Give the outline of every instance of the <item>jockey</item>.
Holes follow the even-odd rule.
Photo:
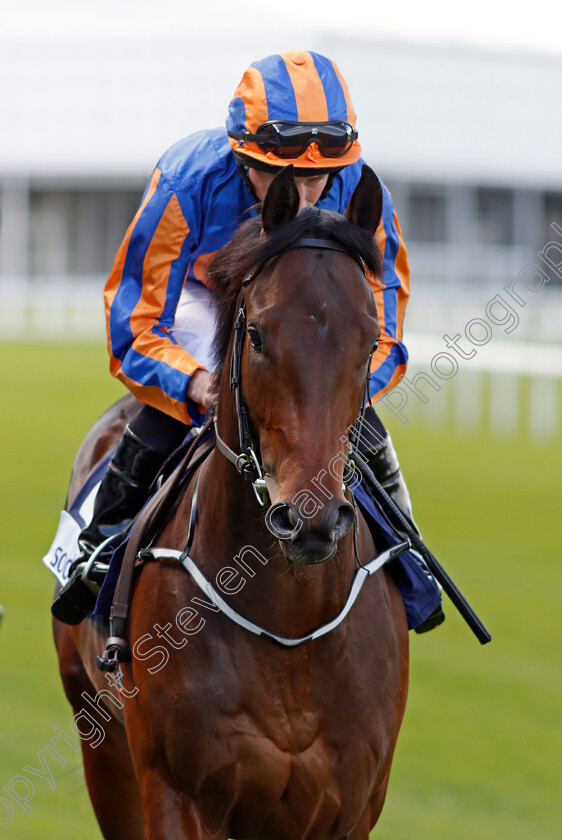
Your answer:
[[[355,116],[346,83],[333,61],[313,52],[293,51],[266,57],[248,67],[230,103],[225,127],[198,132],[174,144],[159,161],[148,184],[139,209],[123,241],[106,285],[105,297],[111,372],[131,390],[143,406],[124,431],[100,486],[92,520],[79,537],[80,554],[71,566],[69,580],[53,601],[52,613],[61,621],[76,625],[92,610],[96,598],[80,577],[85,563],[102,540],[125,529],[147,499],[149,487],[165,459],[183,441],[191,425],[202,425],[205,409],[213,403],[212,341],[215,327],[210,293],[205,284],[205,267],[212,254],[226,244],[243,221],[256,214],[278,169],[293,163],[301,208],[312,205],[344,213],[363,168]],[[402,324],[409,293],[408,258],[389,192],[383,185],[383,214],[375,236],[384,260],[384,279],[370,278],[382,333],[372,364],[372,396],[376,401],[404,375],[408,356],[402,340]],[[413,522],[408,493],[391,439],[372,407],[367,418],[373,438],[360,446],[371,468],[401,511]],[[442,613],[432,624],[441,623]]]

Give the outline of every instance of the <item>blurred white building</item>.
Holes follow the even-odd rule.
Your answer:
[[[530,261],[549,238],[552,220],[562,225],[562,112],[559,106],[562,89],[562,58],[507,50],[335,34],[321,30],[293,32],[238,28],[236,33],[206,31],[197,33],[34,37],[0,36],[1,105],[0,158],[0,287],[72,276],[74,285],[105,277],[148,178],[162,151],[182,136],[203,127],[221,124],[236,84],[249,61],[273,51],[306,45],[335,59],[350,84],[365,157],[390,186],[410,252],[414,281],[420,290],[429,285],[444,296],[484,285],[499,288]]]
[[[442,335],[462,332],[469,319],[481,319],[493,297],[553,239],[552,221],[562,226],[562,58],[513,50],[336,33],[320,28],[285,31],[244,21],[244,9],[234,8],[230,32],[224,17],[216,22],[224,30],[176,31],[158,25],[150,35],[134,18],[135,3],[119,0],[118,8],[131,11],[130,25],[111,30],[102,9],[94,34],[0,36],[0,338],[102,339],[105,331],[101,290],[117,249],[134,214],[152,168],[166,147],[191,131],[224,123],[227,105],[246,66],[253,60],[283,49],[310,48],[336,59],[351,88],[365,157],[391,189],[409,250],[412,273],[412,297],[408,308],[406,340],[411,352],[411,372],[428,367],[444,348]],[[431,424],[452,418],[465,427],[487,422],[501,435],[515,432],[523,417],[532,435],[543,439],[557,434],[562,410],[561,378],[562,286],[553,271],[548,285],[517,313],[517,332],[495,325],[492,345],[463,366],[462,374],[417,409]],[[410,395],[408,411],[416,409],[416,399]],[[543,345],[529,349],[529,339]]]

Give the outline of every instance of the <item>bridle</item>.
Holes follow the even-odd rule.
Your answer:
[[[217,448],[236,468],[244,480],[251,483],[258,503],[262,506],[267,506],[270,502],[269,495],[264,477],[264,471],[258,455],[259,447],[255,441],[251,430],[248,410],[241,392],[241,368],[242,354],[247,321],[246,316],[245,290],[259,275],[267,262],[285,251],[298,248],[310,248],[339,251],[351,257],[357,262],[366,277],[365,264],[361,257],[333,240],[318,238],[300,238],[277,254],[273,255],[258,265],[243,281],[236,305],[237,315],[234,326],[230,368],[230,385],[234,395],[238,427],[240,453],[236,453],[223,440],[218,431],[216,413],[214,420]],[[373,345],[368,361],[365,394],[359,420],[359,430],[363,423],[365,409],[370,402],[371,359],[377,346]]]
[[[223,598],[190,555],[197,515],[197,489],[201,473],[199,473],[193,494],[187,542],[183,550],[159,547],[144,549],[140,554],[144,559],[155,558],[169,558],[179,560],[202,592],[215,604],[216,608],[232,621],[252,634],[266,638],[286,648],[293,648],[329,633],[340,625],[353,607],[366,580],[385,565],[411,547],[410,539],[403,539],[376,556],[367,565],[360,562],[357,543],[357,527],[353,529],[353,543],[355,556],[358,567],[344,606],[335,618],[304,636],[298,637],[283,637],[265,629],[239,613]],[[236,453],[222,439],[218,431],[216,414],[214,420],[217,448],[233,464],[244,479],[252,484],[257,500],[262,507],[270,503],[269,495],[264,478],[264,472],[258,454],[258,448],[251,431],[248,410],[241,392],[241,363],[246,323],[245,288],[258,277],[267,261],[266,259],[244,279],[236,305],[237,313],[234,330],[230,369],[230,386],[234,394],[238,425],[240,453]],[[359,265],[365,276],[365,267],[362,259],[337,243],[329,240],[302,237],[283,251],[296,248],[315,248],[335,250],[351,256]],[[377,345],[374,345],[369,356],[364,399],[359,421],[362,425],[365,408],[370,401],[371,359]],[[355,512],[355,502],[352,497]],[[355,517],[357,526],[357,511]]]
[[[189,554],[193,540],[197,511],[197,490],[201,473],[199,471],[193,494],[186,547],[182,550],[156,546],[144,549],[138,554],[141,559],[171,558],[180,562],[206,597],[210,597],[217,609],[232,621],[252,634],[266,638],[284,647],[292,648],[327,634],[339,626],[348,614],[356,601],[365,581],[393,559],[415,546],[420,561],[438,580],[482,643],[490,641],[491,637],[462,594],[373,476],[372,481],[388,519],[402,539],[365,564],[360,562],[357,541],[358,518],[356,513],[353,539],[355,558],[358,566],[345,605],[334,619],[305,636],[295,638],[283,637],[266,630],[235,611],[220,595]],[[333,240],[302,238],[262,262],[244,279],[236,305],[238,311],[234,328],[230,373],[230,385],[234,393],[238,424],[240,453],[233,452],[218,434],[216,414],[214,419],[217,448],[231,462],[246,481],[251,482],[259,504],[264,507],[270,502],[266,486],[256,444],[251,431],[248,411],[241,393],[241,362],[246,324],[245,288],[258,277],[267,261],[292,248],[313,248],[335,250],[351,256],[359,265],[365,277],[365,265],[360,257]],[[121,662],[128,661],[130,654],[127,643],[123,638],[135,555],[131,554],[132,561],[128,575],[125,604],[114,602],[106,651],[97,663],[101,670],[113,670]],[[375,343],[369,355],[363,404],[356,426],[356,440],[360,438],[366,408],[370,403],[371,360],[376,348]],[[356,510],[355,499],[351,493],[352,504]],[[113,613],[117,606],[121,612]]]

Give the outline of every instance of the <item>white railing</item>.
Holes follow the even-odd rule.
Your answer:
[[[407,377],[410,384],[420,372],[427,375],[419,380],[418,394],[403,382],[381,410],[392,424],[404,419],[435,425],[450,423],[463,429],[489,428],[500,436],[524,433],[541,440],[551,440],[560,434],[562,411],[562,295],[551,289],[545,290],[515,310],[517,322],[490,325],[491,337],[485,346],[471,345],[463,334],[471,319],[485,320],[486,305],[496,294],[495,290],[481,288],[473,293],[458,289],[454,291],[419,286],[408,308],[406,342],[411,356]],[[102,296],[104,277],[81,277],[44,281],[1,281],[0,286],[0,341],[55,341],[60,342],[105,341],[105,327]],[[447,379],[435,374],[431,360],[445,352],[455,359],[459,369]],[[470,359],[464,359],[447,345],[442,337],[447,333],[451,338],[460,333],[465,354],[475,351]],[[392,404],[399,405],[404,400],[401,419]],[[439,370],[447,372],[447,365],[444,359]]]
[[[456,358],[458,366],[456,370],[442,355],[444,351],[453,356],[442,340],[433,335],[412,334],[408,342],[410,361],[406,379],[383,399],[384,407],[381,412],[388,423],[395,426],[412,422],[438,426],[450,424],[462,430],[471,431],[486,428],[501,437],[523,434],[538,440],[552,440],[560,436],[562,411],[562,346],[558,344],[492,340],[484,347],[479,347],[471,359]],[[434,371],[444,373],[450,378],[444,379]]]
[[[520,295],[518,304],[505,290],[506,282],[473,286],[415,280],[412,284],[411,298],[407,308],[405,328],[408,334],[418,333],[442,336],[446,333],[453,335],[457,332],[463,332],[468,322],[474,318],[490,319],[485,310],[496,298],[504,301],[506,322],[503,327],[495,322],[491,324],[494,334],[493,342],[500,337],[510,341],[514,338],[520,341],[562,343],[562,286],[555,288],[546,286],[537,292],[530,292],[521,283],[522,289],[515,285],[515,290]],[[500,320],[499,304],[492,304],[492,319]]]
[[[19,278],[2,279],[0,283],[0,341],[67,341],[72,342],[105,340],[105,320],[103,304],[103,290],[105,278],[101,277],[71,277],[37,280],[23,280]]]
[[[547,286],[532,293],[522,284],[517,289],[521,297],[510,297],[505,285],[482,285],[477,288],[432,286],[419,284],[409,305],[406,321],[406,343],[411,357],[406,380],[399,386],[402,390],[385,400],[387,406],[400,406],[402,399],[408,399],[402,413],[409,419],[436,425],[448,423],[465,430],[487,428],[500,437],[522,433],[538,440],[552,440],[560,435],[562,410],[562,289]],[[419,389],[407,387],[421,373]],[[458,336],[457,348],[452,342]],[[398,422],[405,418],[396,416]]]

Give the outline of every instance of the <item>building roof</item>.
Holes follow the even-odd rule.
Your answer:
[[[385,177],[469,182],[560,189],[562,185],[562,112],[558,105],[562,83],[562,58],[510,49],[495,49],[443,42],[438,43],[371,34],[363,36],[304,26],[295,45],[294,32],[256,23],[227,30],[174,31],[156,26],[150,33],[132,26],[131,31],[54,33],[49,35],[12,33],[0,37],[0,69],[4,83],[1,88],[0,177],[19,175],[35,177],[146,177],[163,151],[177,139],[198,129],[223,124],[229,100],[247,64],[270,52],[303,46],[334,58],[348,81],[358,118],[358,126],[365,157]]]

